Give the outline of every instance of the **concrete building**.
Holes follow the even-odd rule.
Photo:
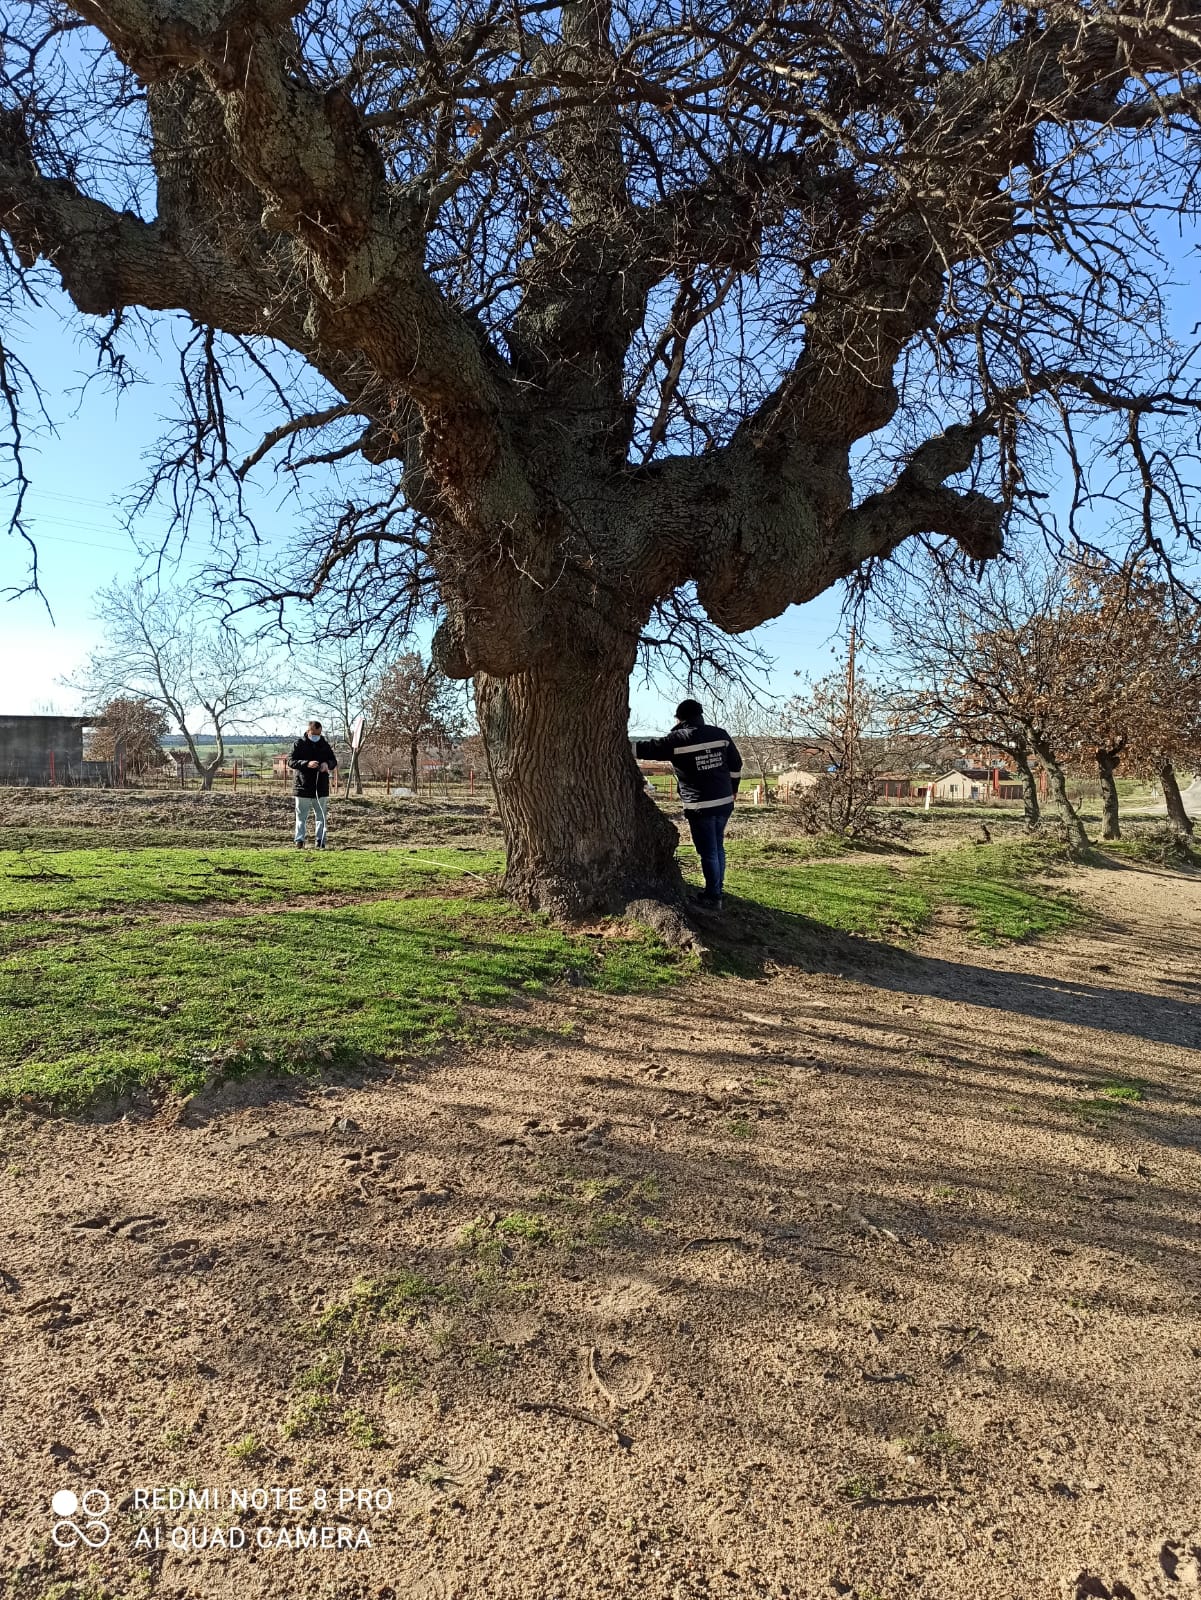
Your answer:
[[[85,780],[83,747],[85,729],[96,724],[96,718],[40,715],[0,715],[0,783],[40,786],[79,783]]]

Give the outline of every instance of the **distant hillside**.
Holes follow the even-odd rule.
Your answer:
[[[268,733],[226,736],[224,743],[227,748],[234,746],[249,746],[286,745],[290,747],[297,736],[295,731],[279,733]],[[162,737],[160,744],[165,748],[186,747],[186,741],[181,734],[169,734]],[[213,743],[211,736],[202,736],[200,741],[207,747]]]

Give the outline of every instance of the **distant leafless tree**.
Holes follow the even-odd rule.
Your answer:
[[[1038,826],[1038,809],[1032,760],[1046,771],[1068,838],[1078,850],[1088,846],[1084,825],[1068,794],[1065,767],[1076,758],[1087,732],[1086,701],[1067,692],[1075,626],[1070,607],[1070,569],[1060,563],[1033,563],[990,567],[979,582],[966,580],[949,586],[938,572],[908,584],[887,609],[901,690],[893,699],[894,710],[913,727],[939,728],[974,745],[990,746],[1010,756],[1023,779],[1028,826]]]
[[[114,583],[97,596],[96,614],[104,629],[104,642],[92,655],[76,684],[98,702],[118,697],[138,699],[157,709],[183,737],[206,791],[225,760],[225,736],[260,719],[277,690],[274,666],[264,646],[236,634],[189,594],[158,589],[145,579],[125,585]],[[216,746],[208,759],[201,757],[199,740],[210,732]]]
[[[358,747],[350,750],[345,784],[357,794],[363,793],[361,758],[374,730],[373,725],[380,686],[388,668],[387,658],[365,637],[331,635],[304,652],[298,663],[297,677],[310,705],[327,725],[326,732],[350,747],[356,722],[362,718]]]
[[[435,664],[413,651],[398,658],[381,676],[371,708],[371,717],[377,743],[382,749],[403,751],[408,759],[413,792],[418,786],[420,753],[424,747],[432,745],[446,752],[465,726],[463,697],[459,686],[445,676]]]
[[[789,699],[783,711],[783,724],[795,741],[818,744],[825,754],[825,768],[813,785],[796,790],[793,803],[800,825],[808,833],[830,832],[855,837],[880,831],[884,818],[878,803],[877,770],[884,746],[879,739],[865,737],[877,732],[881,700],[873,684],[856,674],[853,657],[835,671],[809,684],[803,692]]]
[[[715,703],[714,714],[734,737],[746,764],[756,771],[766,796],[770,794],[769,776],[779,769],[781,753],[787,742],[783,733],[781,705],[778,701],[753,696],[747,689],[738,688]]]

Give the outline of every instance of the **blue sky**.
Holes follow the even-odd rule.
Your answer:
[[[98,384],[82,388],[92,368],[92,353],[64,313],[63,297],[51,297],[16,344],[42,384],[55,431],[34,431],[26,451],[33,485],[27,500],[27,521],[38,545],[41,585],[53,616],[36,594],[0,603],[0,711],[12,714],[82,709],[79,695],[58,680],[75,674],[101,637],[93,615],[94,595],[113,580],[133,578],[142,561],[122,526],[117,503],[144,473],[144,459],[172,405],[170,359],[174,350],[170,318],[156,321],[166,358],[159,363],[161,382],[140,385],[117,400]],[[769,688],[782,696],[795,691],[797,671],[819,675],[827,669],[841,624],[841,592],[831,592],[758,630],[753,636],[778,662]],[[665,680],[661,692],[634,683],[632,718],[639,729],[654,728],[668,718],[684,687]],[[21,581],[26,564],[25,546],[0,537],[0,589]],[[289,511],[266,504],[258,514],[281,540],[288,533]],[[141,524],[141,538],[148,543],[156,525],[152,518]],[[179,569],[186,579],[207,553],[197,547],[195,564]]]

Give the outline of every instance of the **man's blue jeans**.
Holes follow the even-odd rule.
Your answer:
[[[711,898],[719,898],[723,892],[725,866],[724,833],[734,807],[732,799],[728,804],[701,810],[689,810],[685,812],[695,849],[700,858],[705,884],[705,894]]]
[[[304,843],[310,811],[315,813],[315,842],[318,847],[324,847],[326,838],[326,814],[328,802],[327,797],[305,797],[297,796],[296,801],[296,816],[295,837],[296,843]]]

